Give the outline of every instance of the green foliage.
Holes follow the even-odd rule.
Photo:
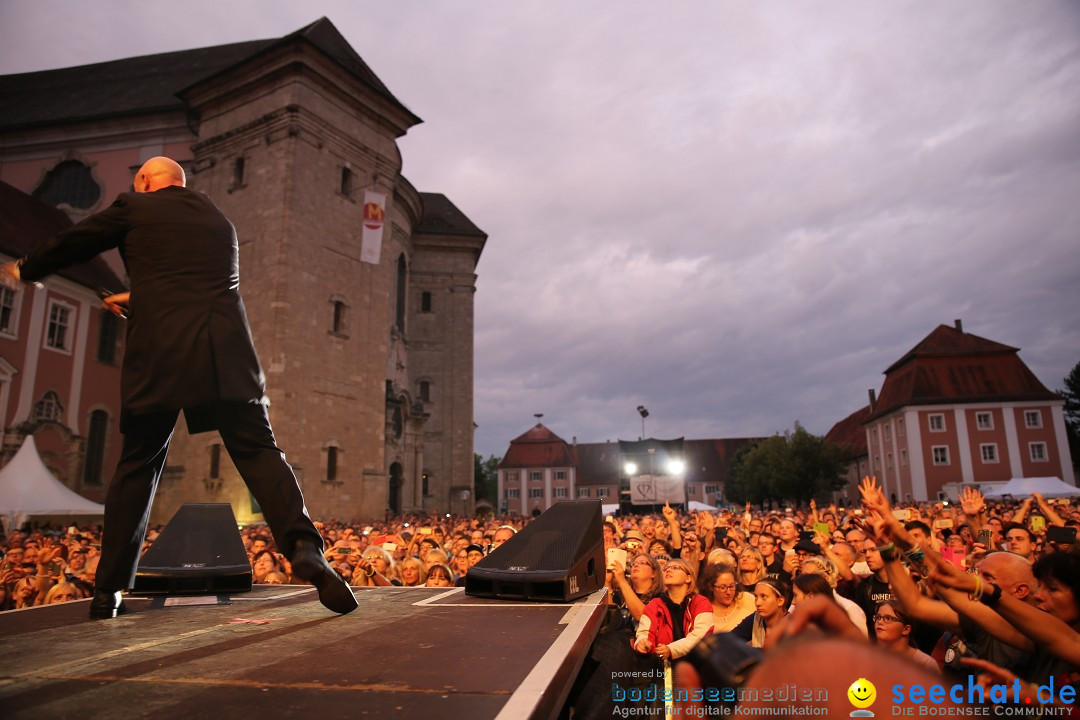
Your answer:
[[[763,504],[787,500],[798,503],[808,502],[812,498],[823,497],[844,486],[848,454],[843,449],[827,444],[822,437],[810,434],[797,421],[793,430],[767,439],[739,451],[735,456],[726,489],[727,496],[733,501]]]
[[[1074,466],[1080,465],[1080,362],[1078,362],[1064,379],[1065,389],[1059,391],[1064,400],[1064,416],[1069,444]]]
[[[492,455],[486,460],[479,454],[474,453],[474,485],[477,499],[485,499],[497,505],[498,498],[497,493],[497,470],[501,459]]]

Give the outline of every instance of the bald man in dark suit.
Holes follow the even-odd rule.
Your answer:
[[[281,551],[292,558],[293,574],[316,585],[322,604],[337,613],[347,613],[358,606],[350,588],[328,565],[322,553],[323,540],[308,515],[297,480],[276,443],[267,414],[263,374],[253,344],[239,287],[237,238],[231,222],[206,196],[187,190],[183,168],[167,157],[149,159],[136,174],[133,193],[121,193],[111,207],[86,219],[47,242],[22,259],[0,266],[0,281],[29,283],[115,247],[120,249],[131,283],[131,291],[105,298],[106,308],[128,317],[126,349],[121,376],[123,450],[107,494],[104,532],[90,615],[107,619],[125,611],[120,592],[132,586],[152,500],[163,469],[176,420],[183,409],[190,433],[218,430],[227,451],[261,508]]]

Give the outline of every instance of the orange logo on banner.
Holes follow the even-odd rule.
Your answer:
[[[384,210],[376,203],[365,203],[363,210],[363,223],[366,228],[373,230],[381,229],[384,218]]]

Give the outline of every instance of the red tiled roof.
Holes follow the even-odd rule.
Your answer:
[[[863,422],[868,422],[905,406],[943,404],[992,402],[1041,401],[1059,399],[1043,385],[1017,355],[1018,349],[963,332],[942,324],[885,372],[886,376],[878,402]]]
[[[535,427],[511,441],[509,449],[500,463],[498,468],[546,467],[567,467],[576,464],[569,445],[562,439],[539,422]]]
[[[827,443],[840,447],[850,448],[852,458],[867,456],[868,452],[864,422],[870,414],[870,405],[863,407],[837,423],[827,432],[824,438]]]

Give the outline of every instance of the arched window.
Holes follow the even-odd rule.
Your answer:
[[[60,163],[47,173],[43,181],[33,192],[33,197],[47,204],[55,207],[64,204],[77,209],[88,209],[97,203],[101,195],[101,189],[91,176],[90,168],[79,161],[69,160]]]
[[[53,391],[47,391],[35,405],[34,410],[34,421],[52,421],[59,422],[63,413],[63,408],[60,402],[59,396]]]
[[[90,415],[86,446],[83,481],[89,485],[100,485],[102,481],[102,472],[104,457],[106,436],[108,421],[108,414],[102,410],[95,410]]]
[[[406,284],[407,265],[404,254],[400,254],[398,259],[397,272],[396,305],[395,323],[397,328],[400,332],[404,333],[405,329]]]

